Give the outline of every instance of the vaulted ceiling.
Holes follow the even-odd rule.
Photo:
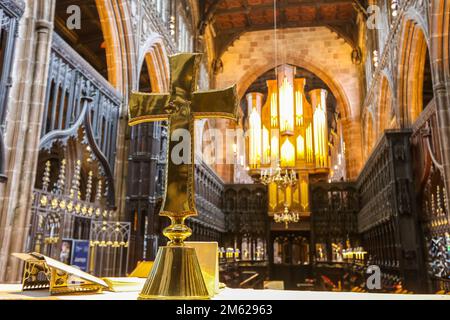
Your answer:
[[[276,16],[278,28],[307,27],[325,26],[331,29],[348,42],[351,46],[355,46],[357,32],[356,27],[357,9],[361,2],[355,0],[276,0],[277,8],[275,16],[274,0],[199,0],[200,10],[202,14],[202,23],[200,27],[200,33],[204,32],[206,25],[211,24],[215,33],[216,55],[220,56],[241,34],[251,31],[274,29]]]

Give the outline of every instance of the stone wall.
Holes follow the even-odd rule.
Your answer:
[[[260,75],[273,68],[276,64],[289,63],[306,69],[314,73],[328,85],[338,102],[338,108],[343,118],[343,123],[352,124],[344,128],[344,138],[347,146],[348,172],[350,178],[356,177],[362,165],[361,154],[360,126],[352,123],[359,124],[360,120],[361,93],[359,67],[353,64],[351,59],[352,47],[325,26],[315,28],[295,28],[279,30],[276,37],[273,30],[250,32],[243,34],[224,54],[221,58],[224,66],[223,72],[217,75],[215,81],[216,87],[224,87],[237,83],[239,95],[242,98],[248,88]],[[278,60],[275,43],[278,38]]]

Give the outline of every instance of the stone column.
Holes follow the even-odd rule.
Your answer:
[[[447,191],[447,195],[450,199],[450,72],[450,65],[448,41],[450,37],[448,27],[448,22],[450,18],[450,0],[433,0],[431,3],[431,25],[430,32],[431,36],[430,47],[430,56],[433,75],[434,93],[436,101],[438,122],[439,126],[439,133],[441,141],[441,148],[445,178],[445,183]]]
[[[27,0],[24,15],[20,22],[13,72],[13,84],[7,106],[8,110],[6,134],[7,158],[6,164],[8,181],[3,199],[0,208],[2,218],[0,225],[2,229],[0,243],[0,282],[15,282],[20,280],[21,274],[20,261],[10,255],[14,252],[23,252],[26,248],[31,219],[31,203],[32,193],[35,182],[35,176],[39,151],[39,144],[42,120],[50,57],[55,5],[55,0]]]
[[[357,179],[360,172],[362,168],[362,142],[361,124],[359,119],[343,119],[342,122],[343,134],[345,145],[345,153],[347,177],[349,180],[353,180]]]

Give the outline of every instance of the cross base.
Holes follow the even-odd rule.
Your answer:
[[[183,246],[166,246],[159,249],[153,268],[139,297],[139,300],[205,300],[210,299],[208,292],[197,257],[195,249],[191,247]]]

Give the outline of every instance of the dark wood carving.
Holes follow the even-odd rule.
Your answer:
[[[433,100],[424,111],[414,127],[413,137],[411,138],[414,161],[414,170],[418,178],[415,184],[415,191],[419,214],[419,220],[424,249],[429,281],[428,285],[431,292],[435,293],[439,291],[450,292],[450,261],[449,257],[450,239],[450,227],[448,215],[448,205],[447,192],[445,184],[442,164],[441,145],[438,132],[438,125],[435,104]]]
[[[325,244],[327,249],[327,261],[332,262],[332,244],[340,244],[345,246],[349,240],[353,248],[359,246],[360,242],[357,226],[357,216],[359,209],[359,197],[357,188],[355,183],[338,182],[334,183],[316,183],[311,185],[312,211],[311,216],[312,260],[316,261],[316,255],[314,251],[316,244]]]
[[[243,255],[243,242],[248,251],[248,257],[242,257],[247,260],[254,261],[258,259],[263,260],[267,260],[268,256],[268,248],[270,245],[268,242],[269,220],[267,212],[267,191],[265,186],[254,184],[256,185],[226,185],[224,196],[224,205],[223,210],[225,215],[226,231],[224,235],[223,243],[225,247],[239,249]],[[257,253],[258,241],[264,241],[265,252],[259,258]]]
[[[413,165],[410,140],[412,134],[412,130],[401,130],[399,131],[387,131],[372,153],[360,175],[357,184],[360,194],[360,201],[361,209],[358,215],[358,231],[362,236],[364,246],[370,257],[370,263],[378,266],[382,269],[384,283],[388,283],[397,278],[405,288],[416,293],[425,291],[425,270],[423,262],[420,232],[418,225],[418,212],[414,194],[414,182]]]
[[[88,145],[94,157],[101,163],[101,169],[107,183],[109,209],[115,207],[115,195],[114,174],[116,158],[117,130],[118,126],[120,106],[122,102],[122,97],[105,79],[86,62],[55,33],[53,39],[48,81],[41,135],[40,150],[50,150],[57,141],[65,146],[70,138],[78,138],[79,128],[84,130],[84,138],[82,143]]]

